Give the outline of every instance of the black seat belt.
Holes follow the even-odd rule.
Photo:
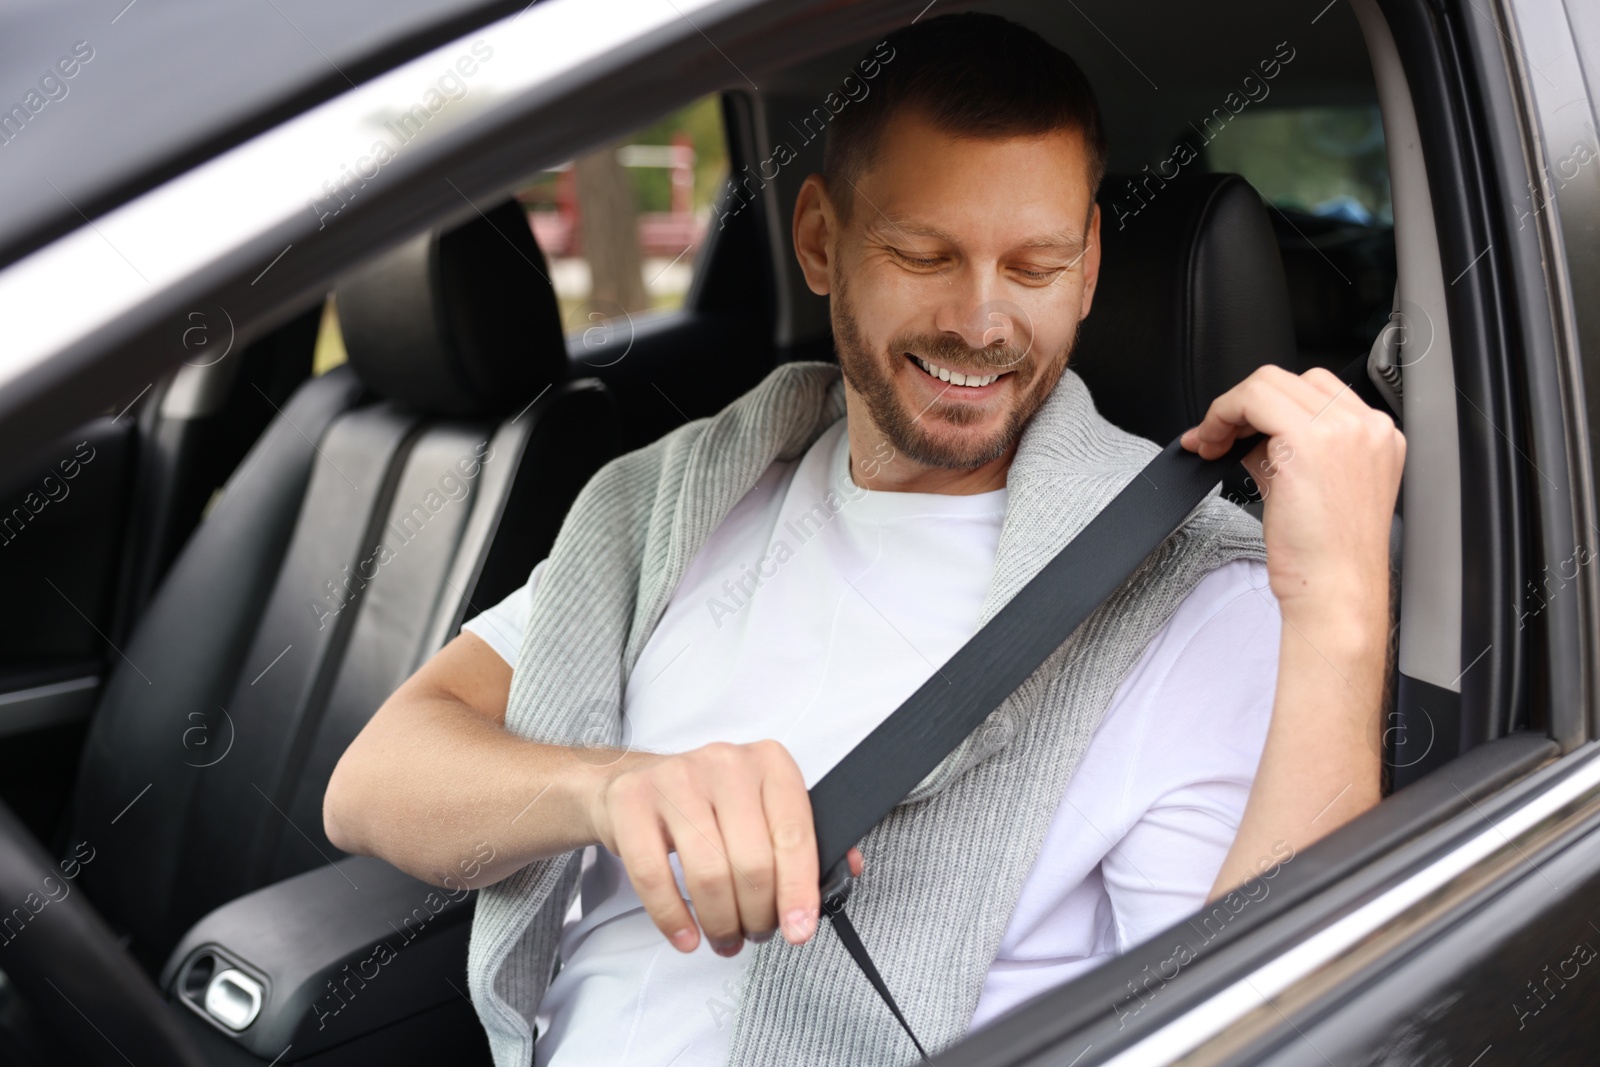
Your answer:
[[[1238,440],[1224,456],[1208,461],[1182,447],[1176,438],[1135,477],[938,671],[810,789],[822,877],[822,907],[843,944],[927,1062],[933,1062],[908,1023],[843,909],[853,882],[846,855],[910,791],[1009,697],[1186,518],[1218,483],[1239,470],[1238,464],[1262,439],[1257,435]],[[1367,405],[1381,409],[1387,405],[1367,376],[1365,355],[1347,365],[1339,376]]]

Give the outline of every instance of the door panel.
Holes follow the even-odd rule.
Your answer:
[[[1517,882],[1385,974],[1364,977],[1359,991],[1312,1024],[1296,1014],[1296,1030],[1285,1024],[1275,1036],[1276,1049],[1266,1054],[1244,1054],[1226,1062],[1281,1067],[1332,1063],[1356,1065],[1537,1064],[1556,1067],[1594,1064],[1600,1037],[1600,912],[1600,832],[1591,831],[1556,856],[1521,865]]]
[[[0,517],[0,579],[27,607],[0,618],[0,672],[4,675],[99,659],[104,650],[103,634],[113,609],[119,551],[127,513],[136,439],[134,416],[125,413],[119,418],[102,416],[50,444],[11,477],[0,499],[6,506]],[[0,680],[0,689],[14,688]]]
[[[0,588],[7,590],[13,610],[0,614],[0,795],[41,839],[48,840],[68,794],[78,750],[106,655],[117,655],[107,644],[116,605],[137,448],[135,415],[127,411],[119,416],[102,415],[44,447],[23,463],[12,465],[0,494]]]

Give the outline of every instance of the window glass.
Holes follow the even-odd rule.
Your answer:
[[[1237,115],[1205,146],[1211,171],[1240,173],[1277,207],[1364,224],[1391,225],[1393,220],[1383,130],[1377,105],[1267,110]]]
[[[346,362],[348,358],[338,320],[335,298],[331,292],[325,299],[313,356],[313,376],[318,376]]]
[[[528,208],[535,236],[551,264],[551,275],[568,335],[582,333],[598,323],[620,317],[682,308],[693,276],[698,253],[707,233],[713,196],[728,174],[727,154],[719,98],[713,95],[670,113],[648,126],[577,159],[549,169],[516,195]]]
[[[546,257],[568,335],[585,335],[597,353],[621,338],[612,336],[616,323],[640,314],[682,308],[709,225],[713,197],[728,175],[728,161],[719,97],[711,94],[585,156],[546,170],[515,194],[526,208],[535,237]],[[328,296],[317,342],[313,373],[321,374],[346,360],[333,296]]]

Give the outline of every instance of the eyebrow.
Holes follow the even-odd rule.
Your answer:
[[[952,244],[960,244],[954,236],[936,227],[917,223],[908,220],[898,221],[885,215],[871,224],[871,230],[888,230],[901,235],[929,238]],[[1087,239],[1083,234],[1061,231],[1031,237],[1012,246],[1017,249],[1060,249],[1069,254],[1076,254],[1084,248]]]

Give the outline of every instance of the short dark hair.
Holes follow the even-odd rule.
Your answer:
[[[892,115],[905,109],[917,109],[939,129],[954,135],[997,138],[1040,135],[1063,129],[1079,131],[1087,148],[1091,202],[1105,172],[1107,149],[1100,109],[1089,81],[1073,59],[1028,28],[1000,16],[980,11],[946,14],[893,31],[862,62],[860,69],[879,68],[868,95],[839,112],[827,127],[822,174],[842,223],[848,221],[855,191],[841,191],[872,166],[884,130]]]

